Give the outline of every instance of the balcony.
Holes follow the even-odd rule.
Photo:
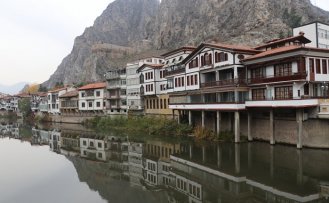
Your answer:
[[[236,86],[246,86],[246,80],[244,79],[226,79],[228,80],[213,81],[209,82],[201,83],[201,88],[219,87]]]
[[[165,75],[167,76],[176,75],[174,74],[184,73],[185,71],[185,66],[183,65],[173,65],[175,66],[171,66],[167,68],[166,67]]]
[[[110,100],[113,99],[111,100],[115,99],[113,100],[120,99],[120,95],[116,94],[114,95],[112,95],[108,96],[108,99]]]
[[[250,107],[253,108],[257,107],[262,108],[280,108],[278,107],[284,108],[311,107],[318,106],[319,104],[319,100],[315,98],[294,98],[290,97],[292,98],[276,99],[274,99],[266,98],[262,100],[255,100],[246,101],[246,107]]]
[[[249,78],[248,81],[249,84],[268,83],[283,81],[287,81],[300,80],[306,79],[307,73],[305,72],[299,72],[297,73],[290,73],[286,75],[276,75],[268,76],[253,78]]]

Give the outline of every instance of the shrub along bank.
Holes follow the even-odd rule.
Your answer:
[[[100,132],[112,132],[121,134],[132,135],[141,135],[146,136],[144,135],[157,136],[165,136],[172,137],[176,136],[180,137],[189,135],[193,132],[193,128],[188,125],[184,124],[178,124],[177,121],[162,118],[138,117],[117,117],[113,118],[109,117],[97,117],[92,119],[86,120],[84,124],[88,127],[90,127]]]
[[[96,117],[92,119],[86,120],[84,124],[88,127],[93,129],[99,132],[108,133],[113,133],[118,135],[141,136],[181,137],[186,137],[192,134],[196,140],[220,141],[223,142],[232,142],[234,139],[233,133],[228,131],[222,132],[218,135],[213,131],[200,126],[192,127],[187,124],[179,124],[174,120],[162,118],[148,117],[117,117],[113,118],[109,117]]]

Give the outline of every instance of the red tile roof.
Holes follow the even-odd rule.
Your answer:
[[[255,49],[259,49],[267,47],[270,47],[276,44],[278,44],[286,42],[291,42],[296,41],[296,40],[301,42],[305,44],[310,43],[311,41],[305,37],[303,36],[305,35],[301,34],[299,35],[290,37],[282,39],[275,39],[268,42],[262,45],[255,47]]]
[[[281,54],[287,52],[297,50],[303,48],[301,45],[292,45],[290,46],[286,46],[269,50],[246,58],[243,60],[241,61],[247,61],[251,60],[265,57],[273,55]]]
[[[106,83],[104,82],[99,82],[101,83],[96,83],[88,84],[79,88],[79,90],[83,90],[94,89],[102,89],[106,87]]]
[[[77,97],[79,93],[78,92],[77,90],[73,90],[73,91],[68,92],[58,97],[62,98],[66,98]]]
[[[50,93],[54,93],[67,89],[67,87],[59,87],[61,88],[56,88],[49,91],[47,92]]]

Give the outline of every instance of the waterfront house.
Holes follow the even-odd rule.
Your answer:
[[[104,82],[100,82],[98,83],[94,83],[83,86],[78,89],[79,93],[79,110],[80,112],[93,113],[103,113],[106,109],[106,97],[107,99],[106,92],[106,83]]]
[[[229,45],[216,43],[202,43],[190,54],[183,60],[180,67],[175,70],[167,72],[168,86],[172,86],[172,92],[170,92],[170,103],[169,108],[178,111],[179,115],[177,120],[186,119],[190,125],[205,127],[218,132],[225,130],[234,131],[236,142],[239,142],[240,130],[240,113],[245,110],[244,102],[247,98],[249,89],[246,83],[246,71],[244,66],[240,60],[260,52],[249,47],[233,45]],[[171,81],[168,80],[171,76]]]
[[[112,70],[106,73],[105,76],[107,81],[107,85],[108,97],[107,96],[108,104],[108,114],[126,114],[127,112],[127,97],[126,76],[126,69],[124,68],[125,69]]]
[[[194,47],[182,47],[160,55],[164,58],[162,64],[145,64],[141,66],[138,70],[140,74],[140,84],[141,82],[140,90],[143,97],[144,106],[144,110],[146,115],[153,115],[172,116],[173,114],[171,109],[169,109],[169,96],[168,91],[171,92],[173,86],[171,80],[173,82],[172,73],[180,71],[181,63],[194,49]],[[169,83],[167,82],[169,78]],[[170,76],[167,78],[166,76]]]
[[[79,96],[78,98],[79,93],[78,90],[71,90],[60,96],[59,95],[60,105],[60,113],[63,114],[73,114],[78,113],[79,107]]]
[[[60,114],[60,104],[59,97],[64,94],[68,91],[70,91],[74,89],[73,87],[63,87],[61,88],[57,88],[53,90],[47,92],[49,93],[47,94],[48,100],[48,113],[53,114]]]
[[[250,88],[249,95],[249,99],[245,104],[248,111],[248,133],[250,141],[253,136],[259,139],[270,140],[271,144],[278,142],[283,142],[297,145],[300,149],[305,141],[308,144],[314,144],[312,140],[307,137],[303,136],[303,123],[310,118],[327,118],[329,115],[327,111],[318,113],[318,108],[320,103],[326,103],[326,99],[329,95],[329,72],[328,68],[329,50],[311,47],[306,46],[311,41],[304,37],[303,32],[296,36],[272,41],[255,48],[263,52],[246,58],[242,61],[247,69],[248,85]],[[263,125],[267,129],[260,129]],[[275,128],[275,126],[280,126],[280,128]],[[307,139],[303,141],[303,137]],[[259,124],[256,127],[255,123]]]
[[[146,58],[138,60],[132,63],[128,63],[126,67],[126,77],[127,85],[126,83],[127,91],[127,101],[128,111],[136,113],[143,113],[144,105],[140,92],[140,75],[137,71],[142,65],[147,64],[161,64],[163,61],[163,59],[159,57],[148,57],[150,58]]]
[[[80,137],[80,153],[81,157],[83,157],[98,160],[102,161],[106,161],[107,159],[107,157],[105,151],[109,149],[108,142],[107,138],[94,137],[84,136]]]

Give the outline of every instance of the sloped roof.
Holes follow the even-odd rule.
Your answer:
[[[50,93],[54,93],[67,89],[67,87],[59,87],[61,88],[56,88],[49,91],[47,92]]]
[[[79,88],[78,90],[82,90],[95,89],[101,89],[106,87],[106,83],[104,82],[98,82],[100,83],[96,83],[88,84]]]
[[[163,64],[144,64],[136,70],[138,71],[136,72],[139,72],[145,68],[145,67],[149,67],[153,69],[160,69],[165,65]]]
[[[304,38],[304,34],[300,34],[300,35],[290,37],[282,39],[275,39],[264,44],[256,47],[253,49],[259,49],[272,46],[278,44],[286,42],[291,42],[296,41],[296,40],[301,42],[305,44],[310,43],[311,41],[305,37]]]
[[[280,54],[291,51],[297,50],[303,48],[301,45],[292,45],[290,46],[286,46],[269,50],[246,58],[243,60],[241,61],[247,61],[251,60],[265,57],[273,55]]]
[[[77,90],[72,90],[74,91],[70,91],[58,97],[62,98],[66,98],[77,97],[79,93],[78,92]]]
[[[194,51],[192,50],[196,49],[196,47],[190,46],[184,46],[182,47],[181,47],[177,49],[175,49],[161,55],[161,56],[166,57],[167,57],[174,54],[184,51]]]
[[[214,48],[225,49],[234,52],[245,52],[255,54],[261,52],[261,51],[253,49],[253,48],[246,46],[237,45],[233,45],[218,43],[201,43],[193,52],[182,61],[182,63],[186,63],[187,61],[193,57],[201,50],[208,47],[210,48]]]

